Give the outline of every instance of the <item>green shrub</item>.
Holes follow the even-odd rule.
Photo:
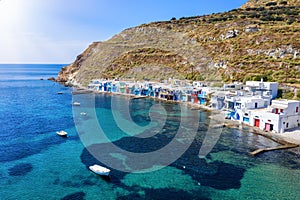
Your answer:
[[[260,7],[255,10],[257,11],[262,11],[266,9],[264,7]]]
[[[275,17],[269,16],[265,16],[260,19],[263,21],[275,21],[274,18]]]
[[[249,15],[250,18],[260,18],[261,16],[262,15],[256,13],[254,14]]]
[[[284,18],[279,16],[278,16],[274,19],[277,21],[284,21]]]
[[[243,80],[242,81],[245,85],[246,81],[251,81],[252,80],[251,76],[245,76]]]
[[[223,87],[224,84],[221,82],[214,82],[212,86],[213,87]]]
[[[199,81],[204,81],[205,79],[202,74],[200,74],[196,76],[196,80]]]
[[[300,100],[300,90],[297,90],[296,95],[296,99],[299,100]]]
[[[283,96],[283,89],[281,88],[279,88],[277,94],[277,98],[282,98]]]
[[[259,75],[255,75],[252,77],[252,81],[261,81],[262,78],[264,82],[268,81],[272,81],[273,80],[271,76],[269,75],[261,74],[257,74]]]
[[[287,23],[289,25],[293,24],[296,20],[294,19],[296,18],[288,18]]]
[[[285,93],[284,94],[284,98],[289,99],[293,99],[294,95],[294,92],[287,92]]]
[[[289,79],[285,82],[293,84],[296,82],[294,79]]]
[[[276,6],[277,4],[277,2],[269,2],[265,4],[267,5],[265,6]]]
[[[223,73],[221,76],[222,76],[222,79],[224,82],[228,82],[230,80],[230,76],[226,74]]]
[[[296,16],[300,13],[296,10],[285,10],[284,14],[290,16]]]
[[[287,5],[288,4],[287,1],[281,1],[279,4],[283,5]]]

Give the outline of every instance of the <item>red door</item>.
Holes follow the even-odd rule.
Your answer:
[[[194,99],[194,103],[196,103],[197,105],[198,101],[198,95],[196,94],[192,94],[192,95]]]
[[[255,127],[259,127],[260,123],[260,120],[258,119],[254,119],[254,125]]]

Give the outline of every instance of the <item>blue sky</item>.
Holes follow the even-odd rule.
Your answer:
[[[221,12],[230,10],[239,7],[248,0],[212,0],[208,1],[196,0],[129,0],[37,0],[0,0],[0,63],[70,63],[74,61],[77,55],[81,53],[88,45],[94,41],[104,41],[116,34],[127,28],[136,26],[145,23],[168,20],[173,17],[177,18]]]

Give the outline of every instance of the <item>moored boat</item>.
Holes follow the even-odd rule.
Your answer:
[[[104,167],[96,164],[95,164],[91,166],[89,166],[89,168],[90,170],[99,175],[104,176],[108,176],[110,172],[110,169]]]
[[[67,137],[67,132],[63,131],[58,131],[56,132],[57,134],[58,135],[62,137]]]
[[[81,112],[80,115],[85,116],[88,114],[84,112]]]
[[[80,106],[80,103],[78,102],[73,102],[72,105],[75,106]]]

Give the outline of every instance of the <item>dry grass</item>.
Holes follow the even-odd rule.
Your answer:
[[[279,1],[257,0],[251,0],[240,8],[227,12],[203,16],[185,17],[180,19],[161,22],[155,22],[124,30],[107,41],[92,44],[71,66],[64,75],[79,70],[76,80],[86,85],[93,78],[133,77],[138,78],[152,77],[156,79],[162,79],[171,76],[193,79],[220,80],[221,76],[224,82],[254,80],[262,77],[270,81],[286,82],[296,85],[300,84],[300,54],[296,59],[293,55],[296,51],[300,52],[300,1],[296,0]],[[225,39],[228,31],[238,30],[237,37]],[[257,27],[259,31],[255,32],[246,32],[247,27]],[[220,62],[224,66],[217,68],[213,67]],[[276,5],[266,5],[271,2],[276,2]],[[280,52],[284,52],[283,57]],[[151,73],[152,68],[155,73]]]

